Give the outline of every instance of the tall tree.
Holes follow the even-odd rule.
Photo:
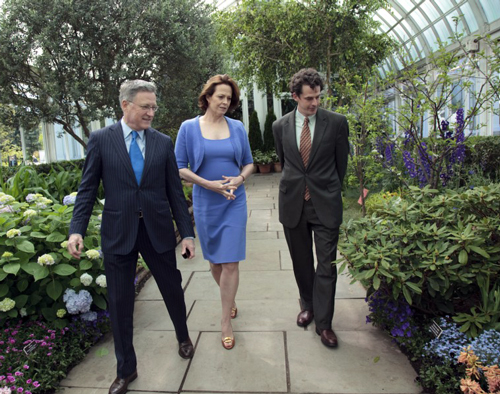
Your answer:
[[[373,65],[378,63],[390,53],[392,44],[388,36],[376,33],[378,23],[373,19],[374,11],[388,4],[386,0],[306,0],[300,1],[274,0],[243,0],[240,6],[220,13],[218,20],[220,40],[227,45],[234,57],[237,76],[242,82],[249,84],[255,81],[261,89],[269,88],[277,93],[284,91],[289,78],[298,70],[305,67],[314,67],[325,73],[328,84],[328,93],[332,95],[336,81],[342,85],[348,82],[351,75],[369,75]]]
[[[220,55],[213,45],[215,34],[210,17],[211,7],[201,0],[157,0],[153,1],[131,0],[5,0],[0,21],[0,101],[14,105],[18,113],[24,113],[43,121],[61,124],[64,130],[84,146],[90,131],[90,122],[107,117],[119,119],[121,114],[118,98],[119,86],[126,79],[141,78],[157,83],[160,109],[155,120],[155,126],[165,131],[179,126],[180,122],[196,113],[196,97],[204,81],[218,69]],[[78,125],[84,132],[83,139],[75,132]]]

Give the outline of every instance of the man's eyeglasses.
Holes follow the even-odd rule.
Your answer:
[[[154,112],[156,112],[159,108],[158,106],[140,105],[138,105],[131,101],[128,101],[131,103],[141,108],[143,111],[148,112],[151,110]]]

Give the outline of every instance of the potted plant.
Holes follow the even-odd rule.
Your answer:
[[[269,173],[271,170],[273,159],[270,153],[259,151],[261,150],[255,150],[253,153],[253,158],[254,162],[258,167],[260,173]]]
[[[273,168],[274,172],[280,173],[282,170],[282,168],[281,163],[277,154],[275,153],[277,152],[272,151],[271,154],[273,164]]]

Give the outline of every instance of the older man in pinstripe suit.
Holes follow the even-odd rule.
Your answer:
[[[83,240],[101,179],[105,193],[105,204],[102,217],[101,240],[108,290],[108,297],[117,361],[117,377],[109,389],[109,394],[121,394],[127,391],[128,384],[137,377],[137,362],[133,344],[134,281],[137,259],[140,252],[156,280],[175,328],[181,358],[192,358],[194,351],[186,323],[186,309],[181,281],[181,275],[176,265],[175,249],[176,243],[172,214],[182,238],[182,253],[188,252],[191,259],[195,255],[192,223],[187,207],[180,180],[171,139],[150,127],[157,107],[155,84],[141,80],[125,81],[120,88],[120,102],[124,117],[117,123],[92,133],[88,141],[87,154],[82,180],[79,188],[69,233],[68,250],[78,260],[83,249]]]

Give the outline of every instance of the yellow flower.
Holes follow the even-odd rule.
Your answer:
[[[13,256],[14,255],[10,252],[7,251],[2,254],[2,258],[8,259],[9,258]]]
[[[85,252],[85,253],[88,259],[89,258],[91,260],[95,260],[101,257],[99,251],[92,249]]]
[[[61,309],[57,310],[56,314],[58,318],[63,318],[66,314],[66,310],[64,309]]]

